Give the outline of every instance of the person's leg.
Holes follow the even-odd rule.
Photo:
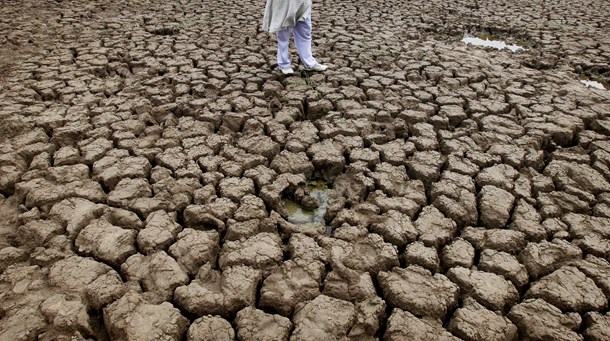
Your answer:
[[[289,53],[289,48],[291,29],[287,28],[277,32],[278,50],[277,55],[278,65],[280,69],[284,69],[290,67],[291,63]]]
[[[312,29],[311,20],[311,15],[308,15],[306,19],[297,23],[294,28],[294,38],[297,50],[301,60],[306,68],[311,68],[318,63],[312,55],[312,37],[311,33]]]

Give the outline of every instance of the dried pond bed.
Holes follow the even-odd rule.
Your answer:
[[[588,90],[577,79],[581,72],[606,76],[609,59],[605,1],[491,1],[482,6],[462,1],[323,1],[314,3],[315,47],[318,58],[332,67],[328,72],[284,79],[276,72],[274,37],[260,31],[261,2],[69,1],[4,1],[0,11],[0,44],[0,70],[0,339],[17,340],[279,340],[425,340],[608,339],[610,189],[609,92]],[[472,48],[455,37],[485,26],[500,37],[528,37],[527,50],[518,53]],[[319,198],[306,179],[322,179],[333,186],[327,205]],[[300,208],[320,209],[303,220],[294,218]],[[285,205],[288,198],[300,206]]]

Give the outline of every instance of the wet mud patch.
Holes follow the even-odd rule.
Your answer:
[[[176,35],[183,31],[187,31],[191,29],[203,27],[210,24],[209,17],[205,14],[200,17],[167,18],[164,20],[156,20],[152,21],[149,19],[145,19],[144,23],[146,31],[154,35],[167,36],[171,36]]]
[[[288,215],[287,221],[294,224],[309,227],[315,228],[321,225],[326,227],[326,234],[330,235],[332,231],[330,226],[326,222],[324,217],[330,204],[330,198],[335,191],[330,184],[324,181],[316,180],[307,182],[307,192],[308,197],[313,199],[313,201],[308,199],[298,202],[292,198],[284,198],[282,201]]]
[[[147,28],[147,32],[148,32],[155,35],[168,36],[176,35],[180,32],[180,28],[176,25],[169,25],[167,26],[151,27]]]
[[[30,41],[27,44],[21,45],[11,43],[1,44],[0,42],[0,84],[5,83],[10,76],[15,67],[19,62],[27,59],[28,57],[39,56],[43,55],[43,51],[40,47],[33,45]]]
[[[17,198],[15,197],[4,198],[4,196],[0,195],[0,249],[6,247],[16,245],[15,240],[18,223],[18,216],[21,212],[19,208],[19,204]],[[0,264],[0,268],[4,265]]]
[[[465,32],[464,34],[482,39],[493,40],[499,40],[511,45],[514,44],[522,47],[525,49],[535,47],[535,41],[530,35],[522,31],[492,27],[472,27]]]
[[[8,76],[11,69],[11,64],[4,62],[6,63],[0,64],[0,84],[3,84]]]

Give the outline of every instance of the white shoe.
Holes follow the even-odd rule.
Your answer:
[[[313,67],[304,69],[307,71],[313,71],[322,72],[328,69],[328,66],[317,63]]]
[[[280,69],[282,73],[282,74],[287,76],[295,74],[294,73],[294,72],[292,68],[293,67],[289,67],[281,69]]]

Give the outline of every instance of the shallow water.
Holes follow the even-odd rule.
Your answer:
[[[308,183],[308,188],[311,197],[315,198],[319,202],[319,207],[314,210],[305,209],[304,207],[290,199],[284,199],[284,205],[288,213],[288,221],[294,224],[316,227],[322,225],[327,226],[324,217],[329,205],[329,194],[333,192],[324,181],[313,181]],[[328,235],[331,229],[328,225],[326,231]]]
[[[503,41],[497,40],[491,40],[487,38],[483,39],[476,37],[466,35],[462,40],[464,43],[473,45],[478,46],[488,47],[492,47],[500,50],[506,48],[514,52],[520,50],[524,50],[524,48],[516,44],[508,45]]]
[[[585,80],[580,80],[580,82],[586,86],[586,87],[591,88],[603,90],[610,90],[610,89],[608,89],[601,83],[596,81],[583,79]]]

